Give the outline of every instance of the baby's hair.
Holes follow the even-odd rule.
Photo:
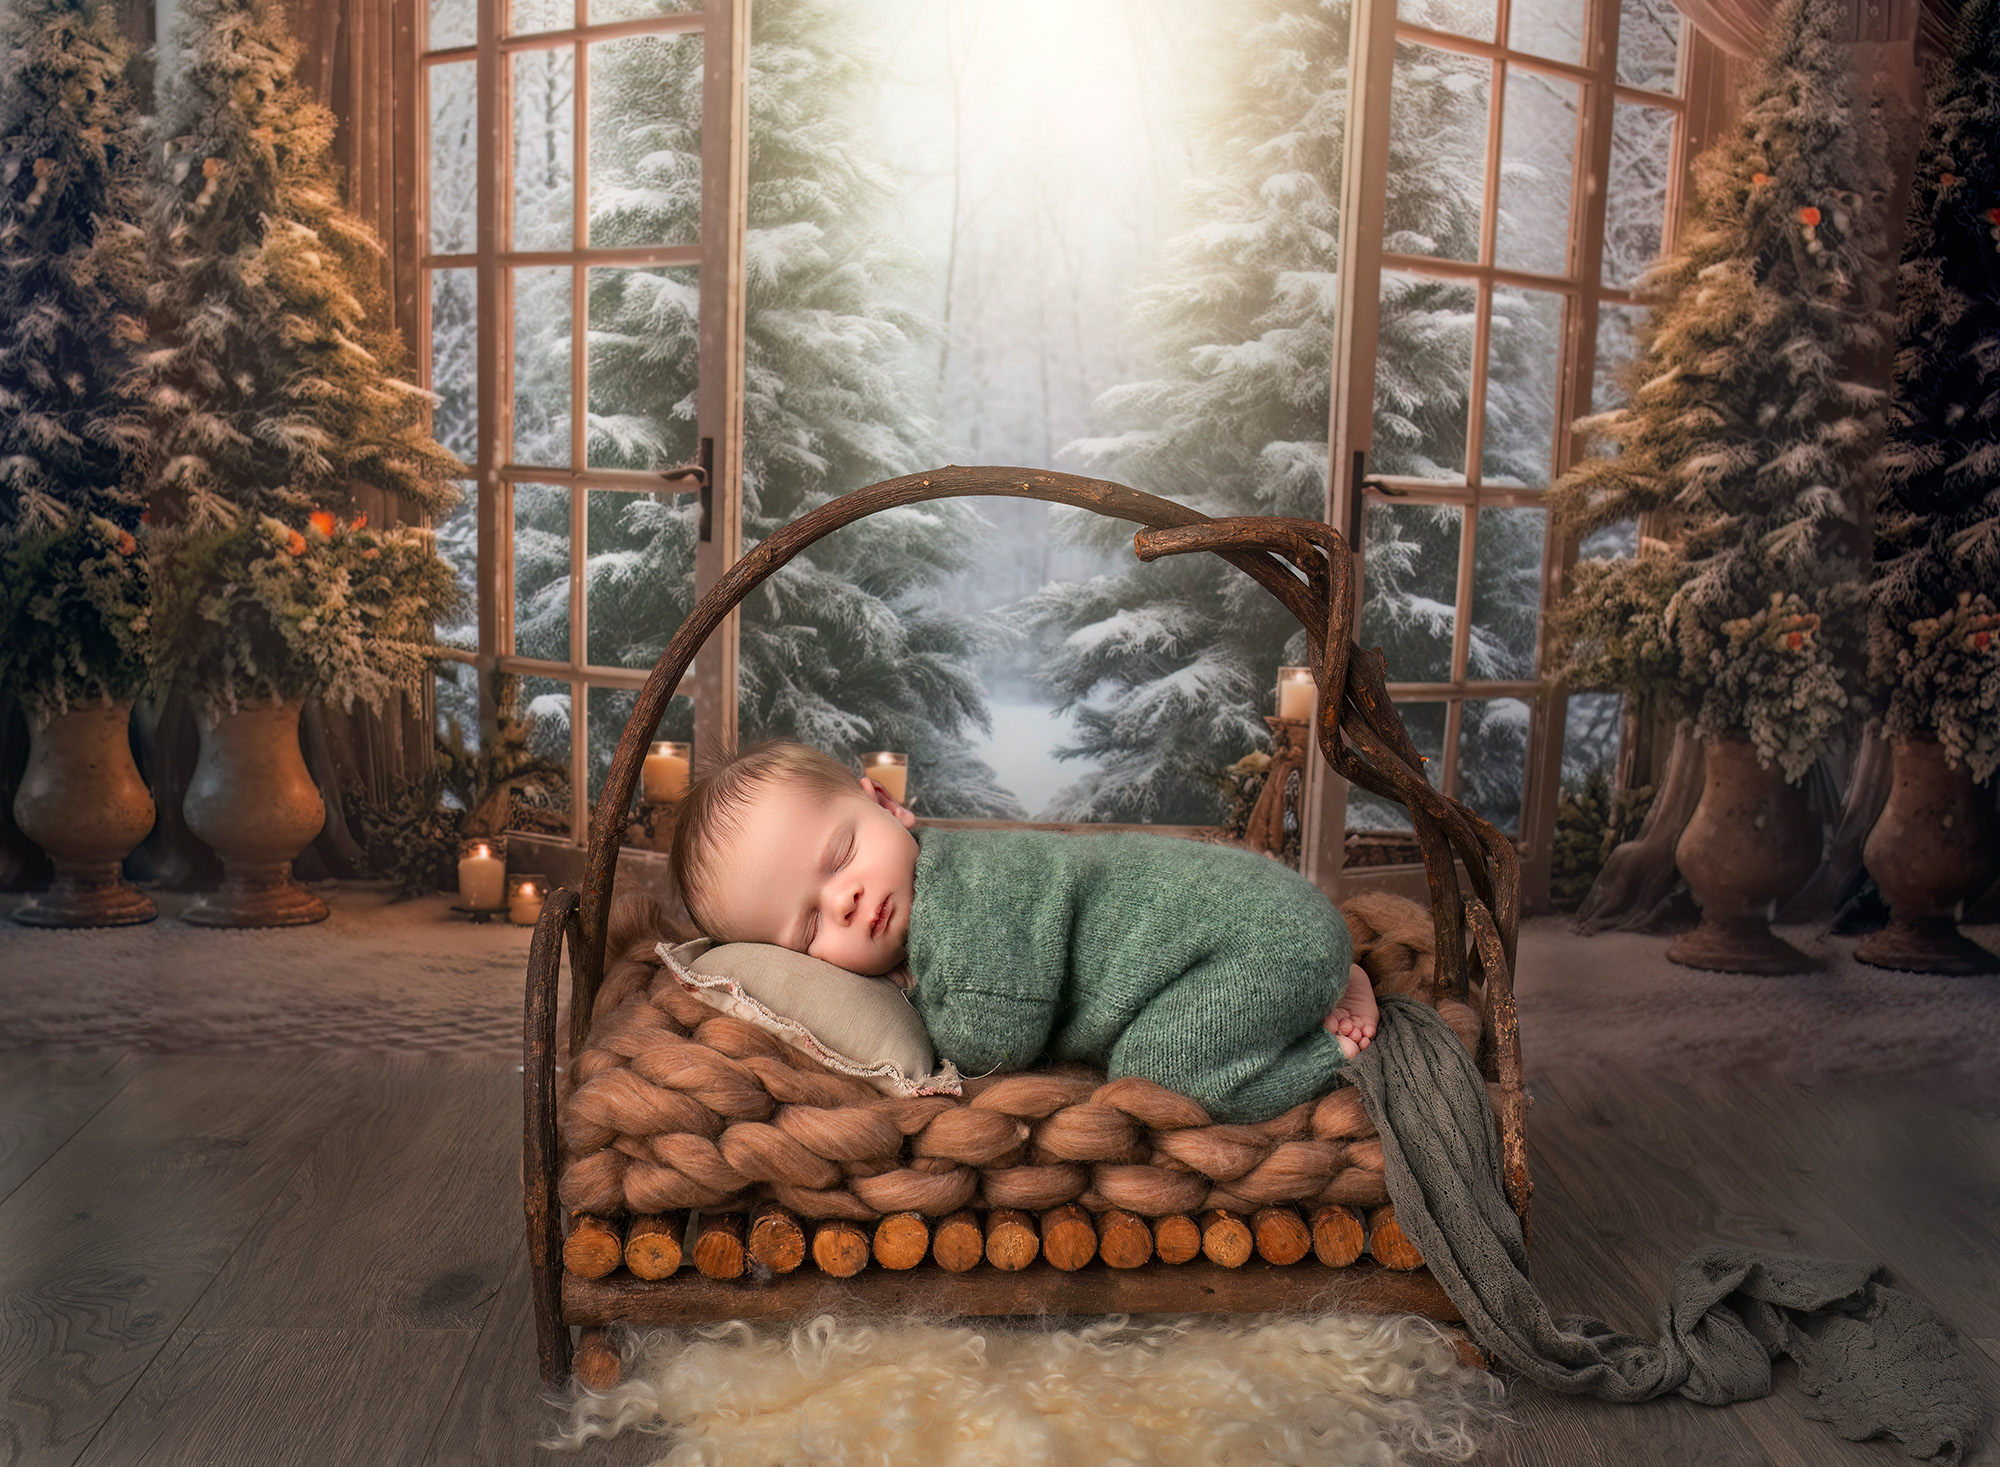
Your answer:
[[[788,784],[826,799],[861,793],[858,775],[825,752],[792,740],[769,740],[726,756],[711,767],[698,771],[680,805],[673,834],[671,854],[674,878],[691,919],[709,937],[724,938],[713,926],[717,874],[713,868],[716,846],[721,837],[740,828],[742,813],[759,793],[774,785]]]

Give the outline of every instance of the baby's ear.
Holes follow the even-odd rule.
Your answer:
[[[913,829],[916,822],[914,813],[890,796],[882,786],[871,778],[862,775],[859,782],[863,792],[891,814],[907,829]]]

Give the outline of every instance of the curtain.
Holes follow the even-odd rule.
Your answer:
[[[1774,0],[1674,0],[1675,8],[1720,49],[1736,58],[1749,58],[1761,53],[1770,17],[1775,8]]]

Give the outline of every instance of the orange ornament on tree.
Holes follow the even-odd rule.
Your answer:
[[[285,549],[295,557],[303,555],[307,547],[307,543],[303,535],[297,529],[290,530]]]
[[[368,517],[365,511],[358,514],[351,523],[350,529],[359,530],[365,528],[367,524]]]
[[[1822,218],[1821,211],[1815,206],[1808,205],[1800,208],[1798,215],[1801,222],[1808,227],[1818,226]]]
[[[309,521],[312,527],[324,537],[331,538],[335,529],[335,518],[331,512],[323,511],[313,511],[309,516]]]

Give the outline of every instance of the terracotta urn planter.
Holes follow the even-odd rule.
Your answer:
[[[330,914],[324,902],[293,879],[290,864],[323,827],[326,808],[301,755],[299,740],[300,702],[287,701],[247,707],[202,725],[200,752],[182,807],[188,826],[222,858],[225,873],[220,890],[197,897],[184,914],[185,921],[202,926],[253,927],[302,925],[322,921]]]
[[[1820,859],[1821,830],[1801,787],[1788,785],[1780,769],[1760,766],[1753,746],[1745,739],[1707,739],[1703,795],[1675,848],[1676,861],[1702,910],[1699,927],[1677,938],[1666,952],[1670,962],[1717,971],[1776,975],[1814,971],[1815,961],[1769,931],[1769,916],[1774,904],[1795,892],[1810,876]]]
[[[52,886],[15,911],[15,920],[34,926],[83,927],[127,925],[151,920],[158,914],[153,900],[124,881],[120,870],[124,857],[151,832],[157,812],[133,759],[128,741],[131,701],[77,706],[46,721],[31,719],[29,756],[12,808],[19,828],[48,854],[55,868]]]
[[[1885,928],[1862,939],[1854,951],[1857,960],[1883,968],[1951,974],[2000,973],[2000,958],[1957,932],[1956,917],[1960,902],[1980,895],[1992,881],[1996,870],[1995,817],[1990,793],[1974,786],[1968,766],[1951,766],[1934,736],[1897,740],[1893,749],[1893,780],[1890,795],[1863,848],[1863,863],[1890,905],[1891,921]]]

